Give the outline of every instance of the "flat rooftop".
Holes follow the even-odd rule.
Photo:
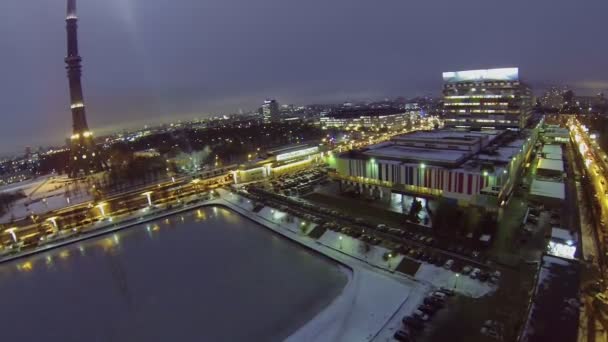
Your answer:
[[[562,149],[560,145],[556,145],[550,144],[549,145],[545,145],[543,146],[542,153],[557,154],[562,155]]]
[[[562,156],[561,154],[557,154],[547,153],[545,156],[546,159],[562,160]]]
[[[414,164],[423,162],[433,165],[454,168],[462,168],[467,171],[472,171],[480,168],[482,162],[489,162],[499,167],[510,162],[514,155],[518,155],[527,138],[522,138],[503,130],[469,131],[450,129],[442,129],[433,131],[421,131],[399,135],[394,137],[389,141],[373,145],[350,154],[348,158],[376,158],[383,161],[395,161]],[[479,145],[480,151],[475,152],[479,148],[469,149],[448,148],[449,144],[460,145]]]
[[[442,163],[455,163],[465,158],[469,154],[465,151],[437,149],[428,149],[388,144],[387,145],[374,147],[368,150],[363,152],[363,155],[376,158],[383,158],[398,159],[404,161],[412,160]]]
[[[475,131],[463,131],[457,130],[441,129],[443,130],[427,131],[420,131],[399,135],[392,138],[393,141],[424,139],[433,139],[469,141],[475,141],[481,138],[487,137],[491,140],[503,132],[499,130]]]
[[[564,172],[564,164],[563,160],[559,159],[551,159],[541,158],[540,160],[539,158],[537,169],[542,170],[549,170],[553,171]]]
[[[524,342],[543,341],[576,341],[578,332],[580,304],[578,300],[580,296],[579,288],[581,269],[579,262],[546,255],[542,259],[540,268],[528,317],[524,327],[520,341]]]
[[[295,145],[290,145],[278,147],[268,150],[265,152],[269,155],[275,155],[287,153],[306,149],[312,147],[314,147],[314,145],[304,144],[297,144]]]
[[[544,181],[535,179],[532,182],[530,190],[530,194],[533,195],[564,200],[565,198],[565,186],[563,182]]]
[[[551,238],[566,241],[577,241],[576,237],[569,231],[565,229],[556,227],[555,226],[552,230],[551,234]]]

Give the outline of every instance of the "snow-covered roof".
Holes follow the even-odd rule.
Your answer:
[[[363,152],[363,154],[372,157],[383,157],[394,158],[404,160],[416,160],[434,162],[448,162],[450,163],[457,162],[467,156],[467,152],[465,151],[440,149],[433,149],[415,148],[396,145],[392,145],[388,146],[380,147]]]
[[[540,170],[548,170],[555,171],[564,172],[564,165],[563,160],[552,159],[541,158],[538,163],[538,167],[536,167]]]
[[[543,146],[542,152],[545,153],[557,154],[562,155],[562,149],[560,145],[557,145],[549,144]]]
[[[558,239],[564,241],[576,241],[576,240],[575,236],[571,234],[568,230],[562,228],[554,227],[552,228],[551,237],[553,239]]]
[[[547,159],[562,160],[562,155],[560,154],[547,153],[545,156],[546,160]]]
[[[565,187],[563,182],[544,181],[536,179],[532,181],[530,192],[531,195],[553,198],[564,200],[565,198]]]

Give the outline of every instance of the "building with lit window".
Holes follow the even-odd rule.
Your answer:
[[[371,130],[381,129],[396,130],[401,130],[405,128],[419,116],[419,111],[405,111],[402,109],[391,108],[373,109],[367,108],[365,109],[345,109],[337,111],[321,116],[320,120],[322,128],[326,129],[331,128],[350,130],[366,129]]]
[[[325,148],[317,145],[302,144],[300,145],[291,145],[269,150],[254,160],[240,166],[233,173],[234,180],[235,184],[257,181],[295,171],[308,168],[317,163],[321,163],[325,154]]]
[[[279,110],[279,106],[278,102],[274,99],[269,99],[264,102],[264,103],[261,108],[261,111],[264,123],[275,122],[279,121],[280,112]]]
[[[362,149],[343,153],[335,157],[330,164],[336,169],[336,177],[340,180],[343,187],[354,187],[357,191],[381,200],[391,201],[392,194],[412,195],[420,197],[449,199],[463,206],[474,205],[492,209],[497,209],[507,201],[514,188],[517,175],[527,163],[537,139],[538,129],[527,130],[520,132],[504,130],[467,131],[447,129],[433,131],[417,132],[397,136],[388,141]]]
[[[455,127],[469,129],[513,129],[518,130],[525,127],[532,110],[532,94],[530,89],[519,80],[518,68],[473,70],[443,73],[444,84],[443,89],[443,106],[446,127]]]

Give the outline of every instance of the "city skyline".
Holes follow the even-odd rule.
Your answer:
[[[128,2],[116,0],[104,3],[81,3],[79,11],[88,24],[81,28],[81,49],[87,64],[82,80],[86,88],[90,122],[93,127],[119,127],[137,122],[197,117],[207,113],[252,110],[265,98],[274,97],[283,103],[326,102],[403,95],[440,94],[442,71],[519,65],[525,80],[534,85],[567,83],[576,88],[592,90],[607,89],[608,80],[596,73],[607,64],[600,57],[607,52],[598,42],[601,35],[601,14],[607,5],[599,1],[579,6],[565,2],[541,2],[533,4],[516,3],[508,8],[496,8],[478,1],[459,3],[457,7],[433,4],[416,5],[386,4],[381,8],[372,4],[327,4],[316,2],[289,6],[274,0],[267,0],[255,6],[241,1],[175,4],[134,0]],[[25,146],[61,142],[70,135],[69,97],[65,93],[65,74],[59,62],[65,50],[62,3],[26,3],[9,0],[3,12],[15,14],[3,21],[0,40],[8,43],[9,53],[3,57],[3,65],[10,66],[3,81],[5,124],[1,130],[3,152],[18,150]],[[569,24],[536,28],[539,15],[568,20]],[[450,37],[477,34],[481,44],[474,40]],[[28,25],[20,23],[27,13]],[[334,24],[344,19],[343,26]]]

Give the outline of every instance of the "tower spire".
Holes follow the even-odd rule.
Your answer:
[[[67,42],[67,55],[65,59],[67,74],[69,82],[70,100],[70,107],[72,115],[72,122],[73,132],[70,142],[70,163],[69,167],[70,175],[74,177],[82,173],[86,174],[101,169],[100,157],[95,145],[92,134],[89,130],[87,123],[81,80],[82,60],[79,54],[78,47],[76,5],[76,0],[67,0],[67,15],[66,20]]]
[[[76,10],[76,0],[68,0],[67,3],[67,19],[77,19]]]

